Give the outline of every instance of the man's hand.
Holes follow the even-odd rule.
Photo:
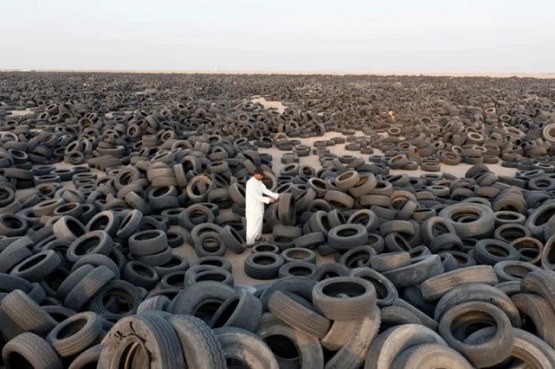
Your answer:
[[[269,200],[271,205],[273,203],[276,202],[276,199],[271,197],[269,198],[271,199]]]

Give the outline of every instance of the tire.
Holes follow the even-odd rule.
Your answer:
[[[268,302],[268,310],[279,319],[293,327],[300,330],[305,333],[318,338],[321,338],[325,336],[330,326],[329,320],[312,310],[300,304],[287,295],[279,291],[275,291],[271,296]]]
[[[40,369],[63,369],[62,362],[50,344],[45,340],[35,334],[26,332],[9,341],[4,347],[2,351],[2,356],[6,369],[17,369],[25,367]]]
[[[50,331],[46,339],[61,357],[68,357],[76,355],[84,351],[95,343],[99,338],[103,329],[101,319],[96,313],[90,312],[83,312],[75,315],[63,321]]]
[[[212,330],[201,320],[192,316],[180,315],[167,316],[167,318],[175,330],[179,338],[186,363],[188,368],[203,369],[223,369],[227,368],[223,349],[219,340]]]
[[[58,239],[63,240],[70,242],[74,241],[85,234],[86,230],[84,226],[76,219],[70,216],[63,216],[53,224],[53,230],[54,234]]]
[[[521,316],[525,316],[527,321],[533,324],[537,336],[539,337],[552,347],[555,345],[555,330],[552,323],[555,322],[555,314],[547,301],[543,298],[533,294],[516,294],[510,297]]]
[[[509,261],[505,261],[499,262],[494,265],[494,269],[500,282],[513,281],[521,281],[524,276],[532,271],[536,271],[540,270],[540,268],[530,263],[521,261],[511,260]]]
[[[83,256],[87,254],[96,254],[109,255],[113,247],[113,241],[109,234],[103,231],[94,231],[85,234],[73,241],[68,248],[66,255],[66,259],[71,262],[76,262]]]
[[[137,309],[137,314],[141,314],[150,311],[167,311],[171,301],[168,297],[162,295],[156,296],[148,298],[142,301],[139,305]]]
[[[344,276],[348,276],[350,272],[348,268],[340,264],[336,263],[330,263],[324,264],[319,266],[316,272],[312,278],[316,281],[321,281],[330,278]]]
[[[69,308],[78,311],[84,306],[107,284],[113,279],[115,278],[115,274],[111,270],[104,266],[101,266],[94,269],[86,275],[76,284],[67,295],[64,301],[64,305]]]
[[[129,239],[129,248],[131,253],[136,256],[141,256],[152,255],[160,253],[164,251],[168,248],[167,236],[163,231],[159,230],[148,230],[135,233]]]
[[[550,271],[539,270],[527,274],[522,280],[521,285],[522,292],[529,292],[537,294],[545,298],[549,303],[551,307],[555,312],[555,271]]]
[[[330,246],[336,249],[341,250],[347,250],[359,246],[364,245],[367,241],[368,237],[368,233],[367,229],[363,226],[359,224],[344,224],[339,226],[334,227],[329,231],[328,236],[328,242]]]
[[[314,288],[312,297],[314,304],[321,310],[325,317],[331,320],[352,320],[357,318],[376,307],[376,291],[373,284],[361,278],[347,277],[334,277],[317,283]]]
[[[47,250],[38,253],[29,258],[17,265],[11,270],[10,274],[30,281],[35,282],[42,280],[50,274],[61,264],[62,260],[54,250]]]
[[[424,256],[412,259],[412,264],[407,266],[384,272],[383,275],[389,279],[397,287],[407,287],[421,283],[427,279],[440,274],[444,272],[440,257],[437,255],[431,255],[427,256]]]
[[[438,344],[443,346],[447,346],[446,342],[436,333],[430,329],[420,325],[410,324],[407,324],[391,328],[380,334],[372,343],[367,354],[364,369],[389,369],[395,360],[402,352],[411,347],[424,344]]]
[[[208,325],[212,328],[231,327],[241,328],[254,333],[258,327],[262,314],[262,304],[256,297],[249,292],[243,290],[228,299],[218,308]]]
[[[458,286],[469,283],[482,283],[491,285],[495,285],[499,282],[493,268],[488,265],[480,265],[456,270],[433,277],[426,280],[420,285],[420,290],[424,298],[429,301],[438,300],[446,293]]]
[[[117,264],[111,259],[107,256],[100,254],[87,254],[82,256],[78,261],[74,263],[72,267],[72,271],[75,270],[83,265],[92,265],[93,267],[104,266],[111,270],[115,274],[117,279],[121,278],[120,277],[120,270]]]
[[[140,211],[135,209],[128,212],[119,224],[119,228],[116,233],[116,237],[119,239],[126,240],[130,238],[137,230],[141,224],[143,217],[143,213]]]
[[[518,310],[507,294],[495,287],[483,284],[473,283],[469,283],[457,287],[446,293],[437,303],[434,314],[434,319],[439,322],[445,313],[454,307],[467,302],[483,302],[491,304],[501,309],[510,320],[512,325],[516,327],[520,327],[522,322]]]
[[[295,239],[295,248],[303,248],[312,249],[317,247],[325,243],[325,238],[323,233],[319,232],[312,232],[303,235]]]
[[[443,345],[435,344],[422,344],[407,349],[398,356],[392,364],[391,369],[420,368],[442,367],[452,369],[473,369],[473,367],[466,359],[456,351]]]
[[[226,226],[221,229],[220,236],[222,241],[226,248],[228,248],[237,254],[241,254],[246,248],[245,241],[239,233],[235,229],[230,226]]]
[[[462,238],[470,238],[474,237],[481,238],[487,237],[493,231],[495,220],[493,210],[481,204],[471,203],[462,203],[447,206],[447,207],[440,211],[439,216],[448,220],[455,230],[457,235]],[[466,221],[462,223],[455,220],[457,216],[465,215],[466,214],[471,214],[472,216],[471,221]]]
[[[4,314],[8,317],[24,332],[31,332],[40,335],[45,335],[53,329],[57,324],[57,322],[26,294],[19,290],[15,290],[4,297],[1,301],[1,307]]]
[[[401,325],[406,324],[414,324],[423,325],[420,319],[414,314],[408,310],[402,307],[392,305],[381,309],[381,324],[380,329],[385,330],[392,327]]]
[[[237,328],[226,328],[220,328],[213,331],[221,344],[223,353],[227,362],[230,363],[237,362],[239,367],[248,368],[256,368],[279,369],[278,363],[269,347],[259,338],[255,335],[247,331]]]
[[[493,366],[502,362],[510,357],[514,341],[514,331],[508,318],[503,311],[493,305],[482,302],[469,302],[455,306],[444,314],[440,321],[439,330],[440,334],[444,338],[448,345],[462,354],[475,366],[481,368]],[[496,330],[494,335],[480,341],[480,344],[472,344],[464,342],[473,331],[468,329],[456,337],[451,329],[457,329],[463,326],[470,327],[475,323],[487,321],[491,324],[493,319]],[[493,351],[497,354],[492,355]]]
[[[362,319],[358,319],[358,327],[354,330],[349,332],[350,336],[348,340],[327,363],[325,369],[358,369],[363,365],[365,358],[371,344],[374,340],[378,333],[379,328],[381,324],[380,312],[378,308],[374,307],[371,312],[367,312]],[[341,323],[338,321],[333,324]]]
[[[287,264],[288,263],[299,261],[307,263],[316,264],[316,253],[312,250],[300,248],[293,248],[284,250],[281,254]]]
[[[97,368],[101,369],[112,369],[124,366],[163,369],[182,369],[186,364],[178,336],[173,327],[164,317],[146,313],[143,315],[126,317],[118,321],[107,334],[103,341],[103,348],[99,360]],[[140,341],[140,347],[135,347]]]
[[[529,367],[541,369],[555,368],[555,350],[544,341],[532,334],[520,329],[514,328],[514,334],[515,338],[513,348],[511,354],[512,356],[525,362]]]
[[[258,253],[252,254],[247,257],[244,262],[244,270],[246,275],[254,279],[265,280],[276,278],[278,276],[279,270],[284,263],[284,260],[282,256],[271,252],[260,252]]]
[[[473,258],[480,264],[494,265],[499,262],[509,260],[517,260],[519,256],[518,251],[508,243],[503,241],[492,239],[482,239],[475,244]]]
[[[88,264],[80,267],[71,272],[60,284],[57,291],[57,297],[63,301],[78,282],[84,278],[88,273],[94,270],[94,266]]]
[[[0,273],[6,273],[13,269],[17,265],[27,259],[32,257],[33,253],[28,248],[34,244],[29,237],[24,236],[15,241],[5,248],[0,254]]]
[[[95,215],[89,222],[86,226],[86,231],[89,232],[101,230],[107,232],[111,237],[115,237],[120,226],[120,220],[116,214],[112,211],[108,210],[109,211],[103,211]]]
[[[108,283],[93,297],[88,306],[89,310],[104,316],[111,314],[118,316],[123,316],[135,313],[140,303],[141,298],[138,290],[134,285],[122,280],[116,280]]]
[[[318,369],[324,367],[324,360],[322,348],[318,339],[293,328],[278,319],[270,313],[265,313],[262,317],[259,327],[256,333],[261,337],[272,351],[280,367],[286,366],[288,364],[299,367],[301,369]]]
[[[215,232],[209,231],[210,232],[205,232],[198,236],[194,244],[194,248],[196,253],[199,257],[208,256],[223,256],[226,250],[226,246],[221,239],[219,234]]]
[[[373,269],[379,272],[382,272],[406,266],[410,264],[410,260],[411,258],[409,252],[395,252],[393,253],[389,253],[377,255],[370,259],[370,264]]]
[[[366,267],[371,265],[372,258],[376,256],[376,250],[369,246],[358,246],[351,249],[344,253],[339,259],[339,263],[351,269],[359,267]]]
[[[293,276],[295,277],[288,277],[280,279],[271,284],[268,288],[265,289],[260,298],[264,309],[266,312],[268,309],[268,303],[273,293],[279,291],[289,295],[291,294],[298,295],[310,302],[312,301],[312,292],[317,281],[304,277]]]
[[[227,285],[212,281],[203,281],[192,285],[186,286],[173,300],[167,310],[174,314],[186,314],[196,316],[207,322],[211,319],[216,310],[228,299],[236,293],[235,289]]]
[[[350,276],[352,277],[361,278],[372,283],[375,287],[377,299],[376,302],[379,307],[390,306],[397,297],[398,299],[398,293],[397,289],[391,281],[386,277],[382,274],[376,271],[369,268],[356,268],[351,271]]]
[[[417,308],[401,298],[397,298],[393,300],[392,306],[397,306],[403,308],[408,311],[415,316],[421,321],[423,325],[432,330],[437,332],[438,327],[438,323],[423,312]]]
[[[280,268],[278,272],[278,278],[284,278],[292,276],[300,276],[304,277],[311,278],[316,274],[317,268],[315,264],[307,262],[299,261],[294,261],[283,264]]]
[[[103,346],[100,344],[93,346],[79,354],[72,362],[68,368],[69,369],[79,369],[96,368]]]
[[[148,289],[153,289],[158,282],[160,278],[158,274],[154,268],[147,264],[139,261],[129,261],[125,266],[122,272],[122,277],[127,281],[133,284]]]

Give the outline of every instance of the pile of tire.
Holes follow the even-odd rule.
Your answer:
[[[391,128],[385,102],[376,106],[355,96],[345,78],[346,100],[333,103],[320,97],[327,88],[297,89],[308,99],[280,115],[257,104],[232,101],[234,76],[217,88],[207,75],[191,82],[207,90],[189,91],[195,98],[185,98],[170,89],[169,96],[179,102],[167,106],[154,101],[166,96],[162,92],[132,93],[111,88],[108,77],[98,76],[107,93],[101,99],[48,75],[39,75],[49,99],[23,93],[1,94],[2,110],[27,107],[33,114],[18,118],[0,114],[3,130],[0,136],[0,329],[3,365],[7,368],[237,368],[428,368],[434,365],[446,368],[555,368],[555,339],[550,322],[555,321],[555,208],[550,119],[551,106],[540,98],[520,101],[521,107],[498,103],[495,109],[487,103],[478,108],[443,102],[419,107],[406,105]],[[280,200],[266,208],[263,230],[272,237],[248,250],[244,244],[245,183],[257,166],[265,169],[267,187],[280,194]],[[446,174],[390,175],[390,169],[428,168],[435,171],[440,162],[456,162],[457,155],[472,166],[463,179]],[[230,253],[245,254],[244,273],[260,283],[250,286],[236,285],[231,263],[225,258]],[[518,169],[515,177],[499,176],[481,162],[496,155]],[[257,150],[274,145],[291,153],[281,158],[286,165],[277,173],[272,172],[272,156]],[[372,157],[329,154],[326,147],[343,143]],[[318,140],[311,149],[301,138],[317,136],[333,129],[342,134],[330,141]],[[296,162],[309,152],[320,156],[321,170]],[[373,101],[393,101],[381,79],[374,82],[384,96],[367,97]],[[186,243],[198,256],[190,261],[174,250]],[[416,123],[407,118],[416,109],[427,114]],[[70,169],[58,169],[51,164],[62,160],[75,165]],[[290,98],[292,79],[277,90]],[[226,103],[207,100],[226,93]],[[5,81],[15,82],[24,77],[9,74]],[[386,155],[373,156],[372,147],[380,148]],[[162,77],[157,87],[169,87],[169,81]],[[353,135],[357,129],[365,130],[365,139]],[[317,262],[323,256],[333,257],[334,262]],[[533,114],[523,107],[537,105]],[[387,129],[389,139],[377,134]]]

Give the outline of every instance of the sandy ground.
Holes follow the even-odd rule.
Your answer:
[[[229,251],[225,255],[232,264],[233,273],[235,284],[240,285],[253,285],[266,283],[266,281],[255,280],[247,276],[244,272],[243,264],[246,257],[251,254],[249,249],[247,251],[239,255]],[[273,171],[278,176],[284,165],[281,162],[281,156],[285,153],[274,147],[272,148],[259,148],[260,152],[271,154],[273,158]],[[174,253],[186,257],[191,263],[198,259],[193,248],[189,245],[184,243],[182,246],[174,249]],[[442,164],[442,172],[452,173],[458,177],[464,177],[465,172],[471,167],[467,164],[460,164],[456,166],[448,166]],[[341,134],[336,132],[328,132],[324,136],[305,139],[301,139],[302,144],[312,147],[314,142],[320,140],[328,140],[334,137],[341,136]],[[328,147],[331,153],[339,155],[358,155],[364,157],[367,161],[369,156],[354,152],[346,151],[343,144]],[[253,101],[262,103],[264,106],[274,108],[281,112],[285,107],[280,101],[267,101],[264,97],[256,96]],[[321,167],[317,155],[311,155],[309,157],[300,157],[300,164],[305,165],[309,165],[317,170]],[[515,173],[515,169],[505,168],[499,165],[490,165],[489,168],[499,175],[513,176]],[[426,172],[419,170],[410,171],[393,170],[390,172],[394,174],[406,173],[411,176],[418,176]],[[318,265],[333,262],[333,257],[322,257],[318,255],[317,262]],[[63,162],[54,165],[55,167],[67,169],[73,166]],[[14,115],[24,115],[30,113],[29,111],[16,111]],[[33,193],[34,189],[22,190],[21,195]],[[65,182],[64,187],[74,189],[72,182]],[[103,177],[104,173],[93,169],[99,177]],[[355,136],[365,136],[362,132],[358,131]],[[375,150],[374,156],[382,154],[379,150]],[[171,226],[171,229],[179,230],[180,227]],[[269,233],[264,237],[269,238]]]

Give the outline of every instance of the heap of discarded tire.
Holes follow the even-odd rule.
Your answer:
[[[205,76],[184,77],[187,92],[200,98],[183,98],[166,77],[125,76],[116,84],[111,76],[29,74],[44,86],[30,94],[26,74],[0,74],[0,111],[30,108],[32,114],[20,117],[0,113],[0,309],[0,337],[5,368],[361,368],[555,368],[555,216],[553,150],[553,93],[541,89],[546,82],[477,80],[364,78],[375,90],[357,88],[352,78],[321,77],[333,86],[324,88],[316,77],[276,77],[272,85],[267,77]],[[280,200],[266,208],[264,230],[271,238],[247,250],[244,241],[244,184],[256,166],[265,169],[267,186],[280,194]],[[280,114],[256,104],[234,100],[272,87],[296,106]],[[458,160],[474,164],[464,178],[432,173],[416,177],[405,174],[391,175],[389,169],[412,169],[415,164],[430,171]],[[260,283],[252,286],[235,285],[231,264],[225,255],[246,253],[243,272]],[[483,102],[460,85],[486,86],[496,86],[495,101]],[[484,166],[495,158],[518,169],[515,177],[499,176]],[[272,173],[272,156],[257,150],[273,145],[286,152],[281,159],[286,165],[277,173]],[[328,145],[353,144],[350,148],[366,156],[329,154]],[[305,146],[302,139],[337,130],[336,138]],[[298,158],[313,153],[319,155],[322,169],[298,164]],[[425,93],[435,100],[435,92],[428,84],[450,93],[434,103],[419,101]],[[199,257],[190,261],[174,251],[186,243]],[[136,95],[129,86],[144,90],[155,86],[160,92]],[[51,165],[60,160],[76,165],[64,171]],[[332,99],[329,91],[344,91],[341,99]],[[323,255],[336,262],[315,263]],[[373,156],[372,148],[383,150],[385,156]],[[389,111],[396,105],[394,127]],[[360,128],[366,137],[351,135]],[[378,134],[387,129],[389,138]]]

